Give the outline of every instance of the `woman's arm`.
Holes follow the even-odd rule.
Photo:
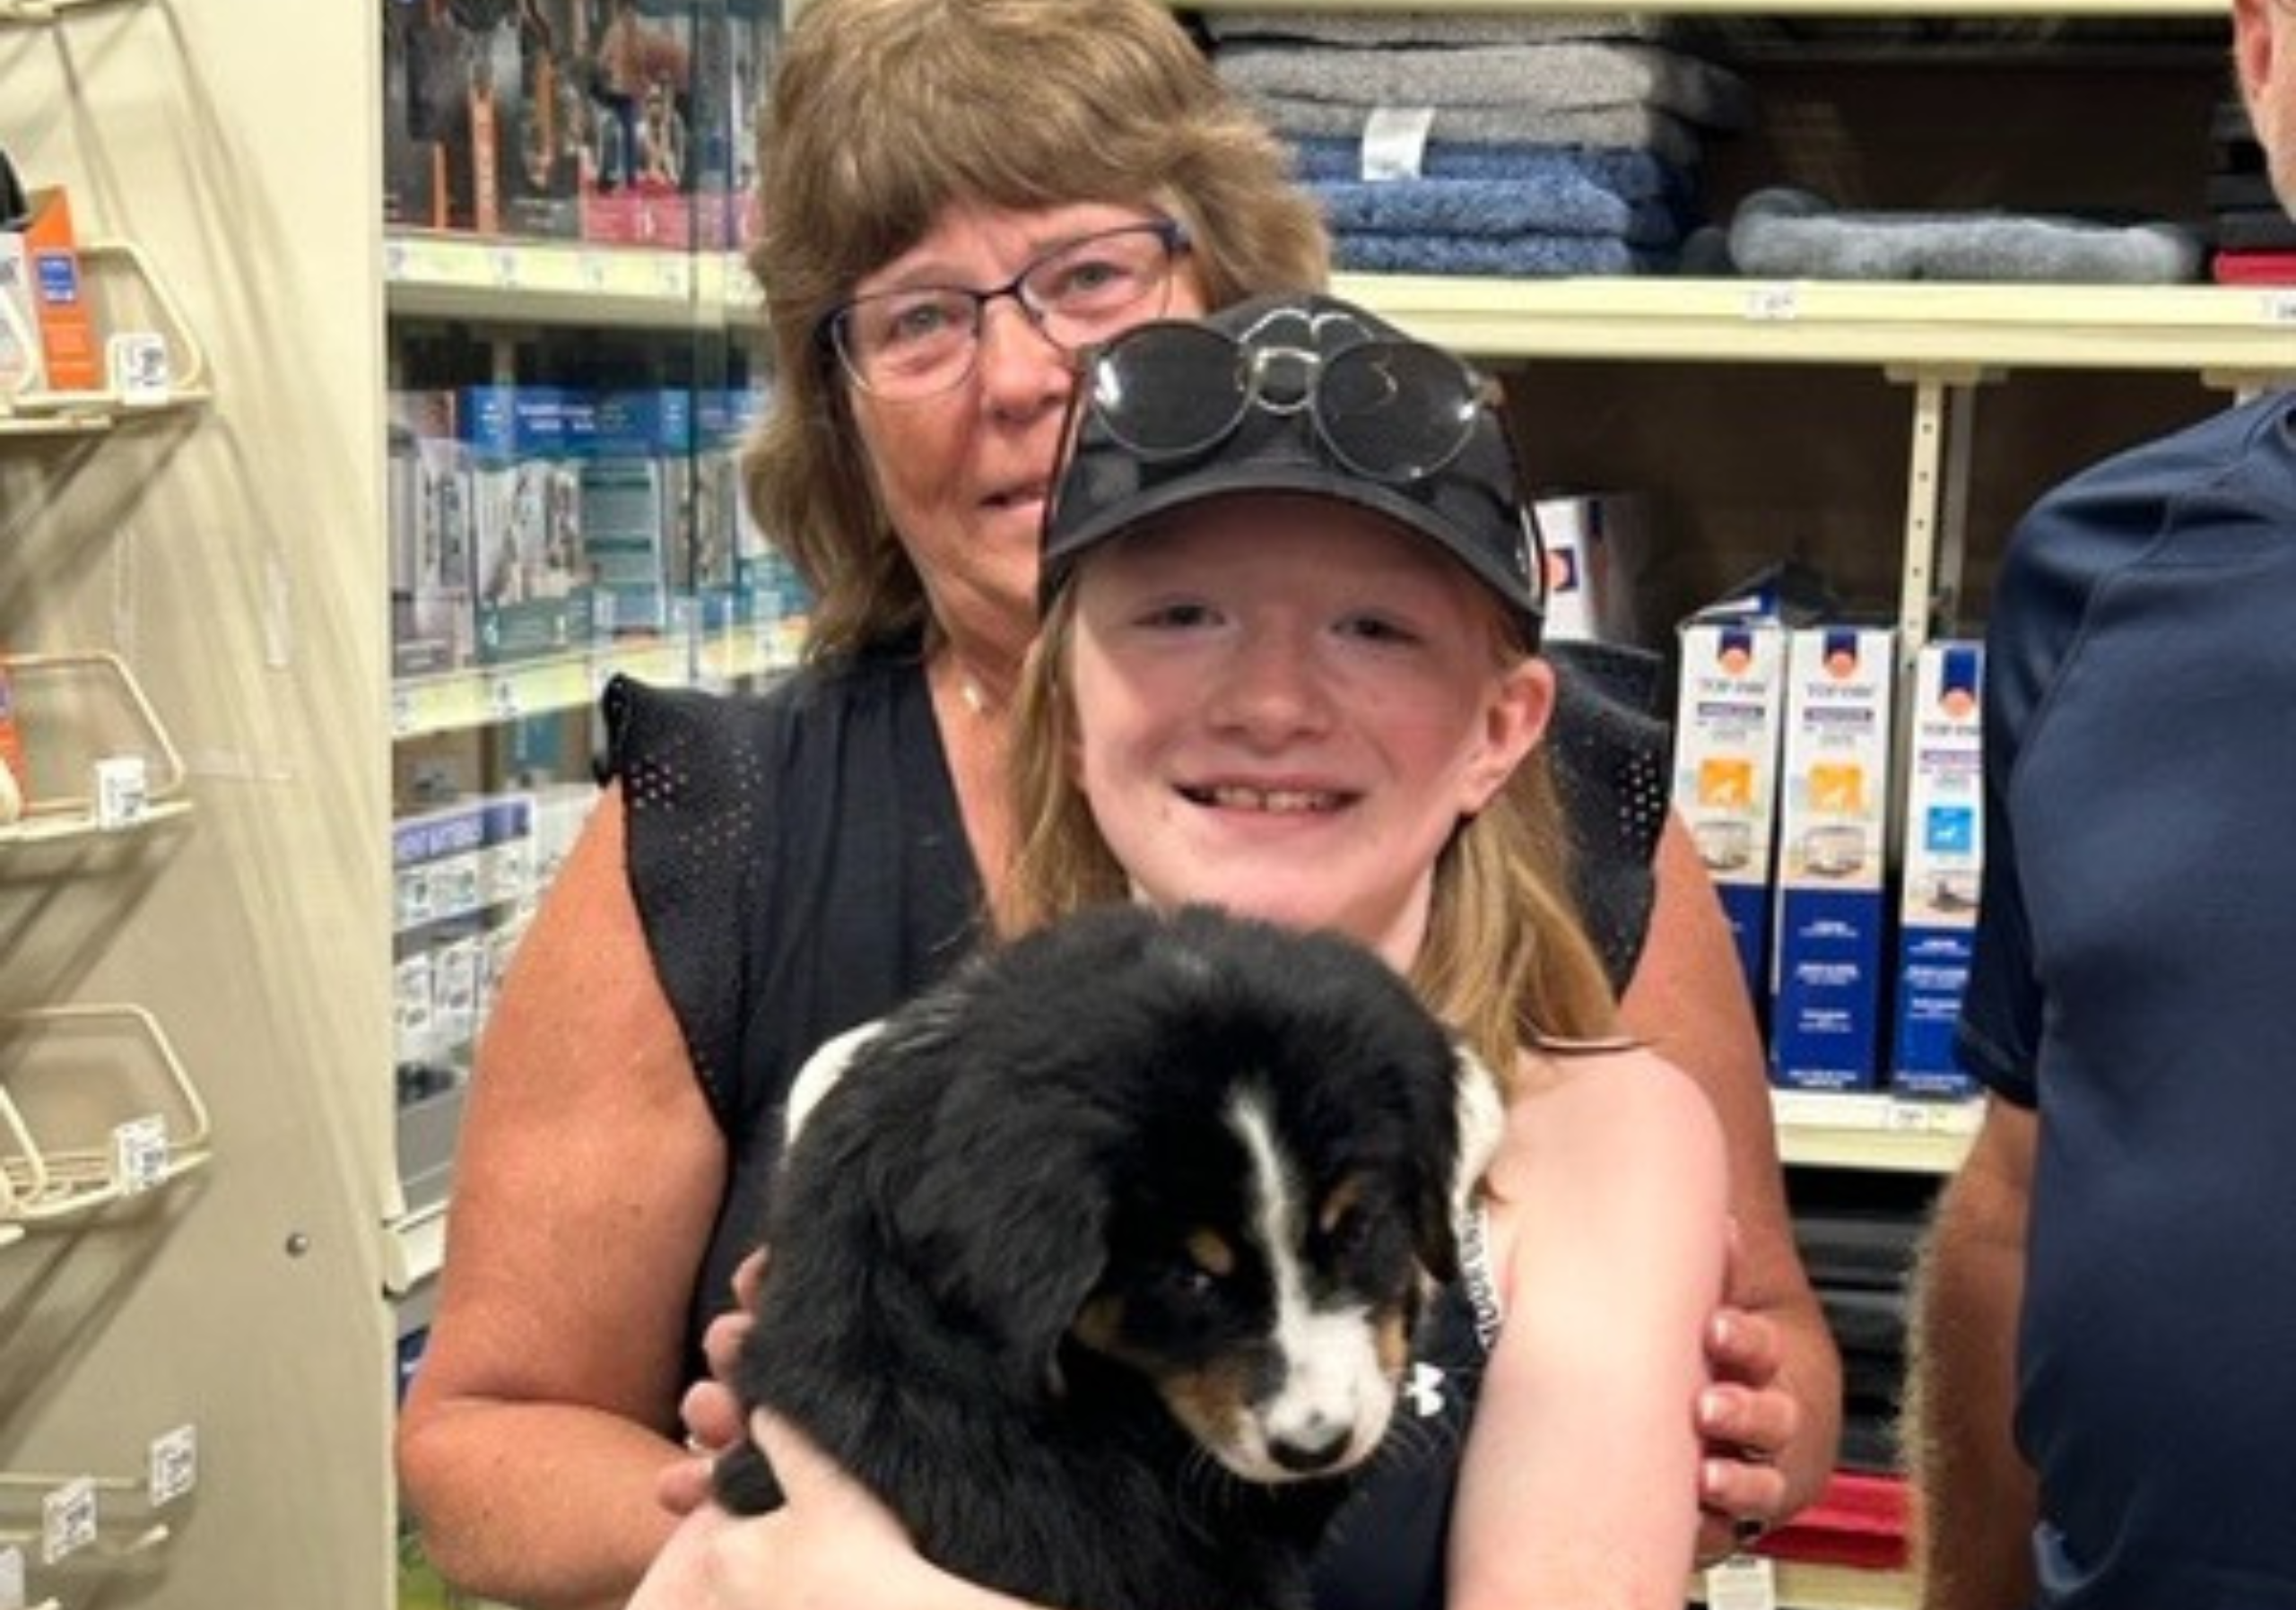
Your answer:
[[[1691,1408],[1706,1371],[1700,1334],[1720,1292],[1725,1264],[1726,1158],[1713,1110],[1692,1085],[1653,1056],[1636,1054],[1565,1063],[1554,1083],[1518,1099],[1493,1179],[1505,1316],[1468,1438],[1449,1542],[1449,1603],[1458,1610],[1563,1604],[1579,1610],[1679,1610],[1698,1525],[1695,1479],[1701,1448]]]
[[[1689,834],[1678,817],[1670,817],[1656,860],[1657,894],[1645,947],[1623,1003],[1624,1028],[1690,1075],[1713,1103],[1727,1145],[1731,1215],[1735,1228],[1725,1307],[1709,1327],[1709,1350],[1716,1384],[1699,1396],[1699,1423],[1710,1444],[1698,1488],[1704,1505],[1719,1515],[1775,1525],[1813,1499],[1832,1472],[1841,1422],[1839,1357],[1794,1243],[1775,1139],[1765,1056],[1726,918]],[[1728,1546],[1728,1525],[1710,1519],[1700,1552],[1709,1557]]]
[[[541,1609],[622,1603],[670,1533],[673,1520],[656,1501],[657,1482],[672,1458],[688,1304],[726,1178],[724,1144],[685,1055],[683,1034],[659,987],[625,873],[625,815],[619,790],[608,790],[522,942],[481,1045],[459,1147],[439,1310],[401,1422],[396,1454],[403,1489],[433,1562],[459,1587]]]

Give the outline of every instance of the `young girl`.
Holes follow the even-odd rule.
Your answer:
[[[1657,1056],[1617,1042],[1602,964],[1568,915],[1558,818],[1535,754],[1554,694],[1552,671],[1537,657],[1540,565],[1503,430],[1479,379],[1456,360],[1328,297],[1251,300],[1202,323],[1155,322],[1100,348],[1080,383],[1044,542],[1045,628],[1022,685],[1014,765],[1022,842],[1002,927],[1029,927],[1106,899],[1213,902],[1259,918],[1344,932],[1379,952],[1511,1080],[1509,1136],[1486,1181],[1480,1253],[1429,1327],[1408,1407],[1434,1434],[1397,1437],[1335,1526],[1318,1568],[1318,1610],[1566,1604],[1578,1608],[1679,1606],[1692,1553],[1699,1438],[1688,1409],[1703,1375],[1700,1328],[1722,1288],[1726,1180],[1719,1127],[1700,1091]],[[778,1426],[759,1424],[792,1501],[780,1512],[673,1545],[638,1605],[918,1606],[1010,1603],[935,1571],[909,1550],[892,1519]]]

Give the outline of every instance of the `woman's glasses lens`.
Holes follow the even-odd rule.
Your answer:
[[[1225,437],[1239,422],[1251,399],[1245,351],[1223,335],[1194,325],[1150,326],[1120,339],[1092,366],[1092,405],[1113,438],[1131,451],[1152,461],[1198,453]]]
[[[987,304],[1001,297],[1013,296],[1039,333],[1063,351],[1074,352],[1161,312],[1169,295],[1172,260],[1183,239],[1178,225],[1160,221],[1117,228],[1083,238],[1032,260],[1011,282],[986,291],[955,286],[921,287],[857,298],[838,309],[828,321],[831,337],[845,370],[862,388],[888,400],[918,400],[951,389],[964,380],[976,364]]]

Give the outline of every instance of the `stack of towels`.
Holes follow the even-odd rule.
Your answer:
[[[1650,18],[1222,12],[1206,16],[1218,72],[1297,150],[1301,176],[1327,210],[1339,267],[1356,271],[1526,276],[1668,272],[1694,218],[1694,175],[1705,135],[1745,126],[1749,96],[1734,74],[1670,46],[1661,23]]]

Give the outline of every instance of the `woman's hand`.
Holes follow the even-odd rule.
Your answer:
[[[735,1306],[714,1319],[705,1332],[703,1345],[711,1375],[688,1388],[680,1404],[689,1455],[664,1469],[657,1488],[658,1501],[674,1514],[687,1516],[711,1497],[712,1471],[718,1456],[738,1440],[744,1431],[739,1403],[731,1383],[743,1343],[752,1327],[766,1254],[761,1248],[743,1259],[732,1278]]]

